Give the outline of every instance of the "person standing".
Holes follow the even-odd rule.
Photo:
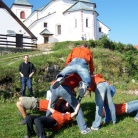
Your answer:
[[[112,123],[115,124],[116,124],[116,112],[114,103],[112,97],[113,94],[111,94],[112,89],[111,89],[110,85],[102,76],[102,74],[95,74],[97,75],[93,75],[92,79],[93,83],[89,89],[89,91],[91,91],[95,92],[96,109],[95,114],[95,119],[93,123],[92,122],[92,126],[91,129],[94,130],[99,130],[102,119],[102,111],[105,103],[108,104],[111,114]]]
[[[33,63],[29,62],[29,56],[28,55],[24,55],[24,62],[21,63],[19,67],[19,73],[21,78],[22,90],[22,96],[23,96],[27,95],[25,94],[26,86],[27,86],[30,93],[30,96],[33,96],[32,83],[32,77],[35,72],[36,72],[36,68],[34,67]]]

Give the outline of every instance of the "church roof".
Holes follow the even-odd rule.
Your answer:
[[[29,0],[14,0],[16,1],[12,4],[21,5],[33,6],[27,1]]]
[[[52,33],[47,29],[45,29],[39,34],[44,35],[53,35],[53,33]]]
[[[88,0],[80,0],[77,2],[66,11],[73,12],[71,11],[85,10],[93,11],[95,9],[93,7],[89,6],[87,6],[89,5],[85,3],[88,2],[94,4],[96,3],[93,3]],[[96,5],[95,6],[96,8]]]
[[[88,2],[92,2],[89,0],[79,0],[77,1]]]
[[[37,39],[35,35],[26,27],[18,17],[14,14],[4,2],[0,0],[0,8],[4,8],[11,16],[12,18],[16,20],[19,24],[20,25],[21,25],[24,30],[34,39]]]

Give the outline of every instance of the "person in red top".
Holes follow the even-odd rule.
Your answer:
[[[95,116],[95,120],[92,124],[92,125],[91,129],[94,130],[99,130],[102,118],[102,110],[104,106],[104,103],[106,103],[110,106],[109,107],[111,114],[113,124],[117,123],[116,122],[116,117],[115,108],[111,94],[111,92],[109,91],[111,91],[109,83],[103,78],[101,74],[96,74],[98,75],[93,75],[92,80],[93,84],[91,85],[89,89],[90,91],[94,91],[95,93],[96,109]]]
[[[115,103],[116,114],[117,116],[122,115],[126,113],[128,113],[128,114],[136,111],[137,112],[135,118],[134,116],[134,121],[138,122],[138,100],[134,100],[132,101],[124,103],[116,104]],[[111,114],[108,106],[107,104],[104,108],[103,112],[103,116],[105,116],[105,117],[104,122],[105,123],[109,123],[111,120]],[[106,116],[105,114],[105,110],[106,112]]]
[[[82,79],[79,84],[79,91],[84,94],[86,93],[86,89],[91,85],[91,75],[93,75],[94,69],[93,57],[92,52],[88,49],[86,44],[82,44],[80,47],[76,47],[72,49],[66,60],[66,64],[67,66],[56,76],[56,80],[52,87],[54,88],[52,89],[56,89],[61,83],[62,85],[62,83],[68,75],[75,73],[79,74],[79,75],[81,78]],[[89,64],[89,69],[88,67]]]
[[[65,112],[67,113],[62,113],[57,111],[50,107],[51,104],[49,102],[48,109],[52,114],[52,115],[48,117],[44,116],[39,117],[37,116],[33,116],[31,115],[27,117],[27,135],[23,138],[29,138],[35,135],[35,130],[34,132],[33,124],[35,125],[38,138],[46,138],[46,134],[44,128],[48,128],[46,129],[54,128],[52,129],[56,130],[60,129],[64,124],[66,124],[71,121],[74,116],[78,113],[80,106],[79,102],[74,112],[73,113]]]
[[[72,74],[68,76],[67,76],[65,80],[58,88],[54,89],[53,88],[51,84],[50,89],[51,93],[52,91],[51,102],[51,107],[54,108],[55,108],[55,104],[59,98],[60,97],[62,97],[73,109],[74,110],[75,110],[78,103],[79,102],[74,95],[72,91],[75,90],[73,89],[79,86],[79,82],[81,81],[81,77],[77,74]],[[76,116],[76,120],[79,128],[81,132],[81,134],[86,134],[90,132],[91,132],[91,130],[87,125],[84,118],[83,113],[81,108],[80,108],[77,115]],[[51,113],[48,109],[46,112],[46,115],[47,117],[51,115]]]

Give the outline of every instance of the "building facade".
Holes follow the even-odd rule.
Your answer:
[[[14,0],[16,1],[12,4],[11,9],[17,16],[26,26],[37,38],[37,43],[39,44],[55,42],[67,41],[88,40],[96,40],[100,39],[103,35],[109,35],[110,28],[109,28],[96,18],[100,15],[95,10],[96,6],[97,5],[89,0],[52,0],[47,4],[42,7],[31,12],[32,6],[28,1],[29,0]]]

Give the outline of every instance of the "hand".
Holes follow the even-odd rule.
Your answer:
[[[32,74],[30,74],[29,77],[30,79],[32,76]]]
[[[23,76],[25,75],[21,74],[20,73],[21,77],[25,77]]]
[[[80,97],[79,95],[77,99],[80,103],[82,98],[81,95]]]

